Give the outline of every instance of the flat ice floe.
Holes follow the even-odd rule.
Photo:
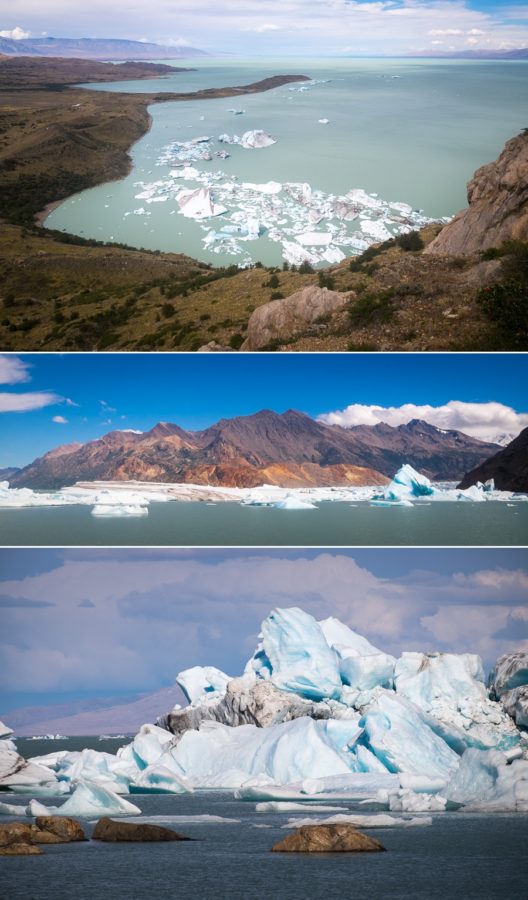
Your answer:
[[[348,256],[361,253],[372,244],[424,226],[434,220],[403,202],[385,200],[356,187],[337,194],[325,192],[302,182],[247,182],[210,165],[216,160],[231,157],[235,163],[241,154],[249,150],[261,150],[271,154],[276,140],[263,129],[253,129],[241,135],[226,133],[193,137],[187,140],[174,140],[163,147],[156,161],[157,167],[168,167],[168,172],[156,180],[135,182],[135,198],[148,204],[169,201],[175,211],[202,224],[204,249],[218,254],[236,257],[240,266],[249,265],[258,258],[259,251],[251,249],[250,242],[263,238],[280,245],[283,259],[290,264],[336,264]],[[138,215],[148,214],[143,206],[133,211]],[[322,117],[317,124],[328,125],[329,119]],[[254,223],[250,230],[247,226],[248,220]],[[206,223],[214,218],[214,227]]]

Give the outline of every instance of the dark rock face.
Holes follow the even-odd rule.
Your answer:
[[[69,842],[82,841],[86,840],[84,832],[79,822],[71,818],[62,816],[38,816],[35,821],[37,828],[55,835],[61,842]]]
[[[497,160],[478,169],[468,186],[468,208],[458,213],[454,218],[425,249],[424,253],[441,255],[468,256],[492,247],[500,246],[505,240],[528,240],[528,134],[522,133],[506,143],[505,148]]]
[[[167,828],[147,823],[132,823],[117,821],[104,817],[98,821],[92,835],[92,839],[109,842],[148,842],[171,841],[186,841],[191,839]]]
[[[272,852],[293,852],[314,853],[325,852],[329,853],[342,852],[383,852],[386,848],[377,840],[358,831],[354,826],[347,824],[328,824],[326,825],[312,825],[302,826],[293,833],[273,846]]]
[[[523,492],[528,492],[528,428],[525,428],[512,442],[475,468],[466,473],[459,485],[460,488],[467,488],[479,481],[483,483],[490,479],[494,480],[496,489]]]
[[[357,426],[349,429],[316,421],[305,414],[292,410],[279,414],[269,410],[264,410],[253,415],[222,420],[202,432],[188,432],[173,424],[161,422],[148,432],[140,434],[115,431],[82,446],[72,445],[57,448],[16,473],[10,480],[11,487],[29,487],[37,489],[54,489],[85,480],[137,480],[149,482],[180,482],[230,486],[253,486],[269,482],[270,470],[278,466],[276,484],[281,484],[280,476],[282,471],[286,486],[291,486],[292,466],[300,487],[303,483],[316,484],[319,470],[321,484],[329,483],[326,476],[334,466],[330,483],[343,484],[352,483],[351,467],[368,468],[354,483],[361,484],[383,483],[383,477],[391,477],[405,461],[434,480],[458,480],[463,473],[483,462],[497,449],[497,445],[483,442],[453,430],[444,431],[417,419],[397,427],[381,424],[374,426]]]
[[[514,720],[518,727],[528,728],[528,651],[524,650],[503,655],[497,661],[489,679],[490,692],[493,697],[500,701],[504,709]]]

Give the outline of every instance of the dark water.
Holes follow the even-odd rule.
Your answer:
[[[234,824],[181,824],[172,826],[197,841],[180,843],[115,845],[95,842],[45,847],[43,857],[0,858],[2,896],[17,900],[101,900],[108,897],[112,900],[223,898],[231,900],[354,898],[405,900],[438,900],[452,897],[485,900],[507,900],[526,896],[528,848],[528,816],[510,815],[487,817],[455,813],[437,815],[430,827],[383,829],[369,829],[369,833],[379,839],[389,852],[376,854],[310,855],[271,854],[270,848],[288,832],[280,828],[291,813],[256,814],[254,803],[233,800],[229,793],[201,793],[190,796],[144,796],[132,798],[146,815],[184,815],[213,814],[242,820]],[[268,828],[254,828],[255,824],[272,826]],[[88,834],[93,825],[84,823]]]
[[[212,506],[201,503],[151,503],[148,517],[103,519],[92,517],[89,508],[81,506],[0,510],[0,545],[9,546],[287,546],[468,546],[476,545],[515,546],[528,544],[528,503],[522,502],[512,505],[502,502],[471,503],[455,502],[416,504],[413,508],[397,507],[371,507],[367,502],[354,506],[344,502],[323,503],[315,510],[279,510],[272,508],[243,507],[227,502]]]
[[[102,740],[92,736],[75,736],[57,740],[35,740],[27,738],[15,737],[17,749],[22,756],[27,759],[33,757],[53,753],[64,750],[71,751],[79,751],[88,748],[103,752],[115,754],[118,749],[130,742],[131,737],[119,738],[114,737]]]

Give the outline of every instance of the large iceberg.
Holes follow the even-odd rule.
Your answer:
[[[241,676],[232,678],[214,667],[193,667],[177,675],[190,703],[184,708],[176,707],[155,724],[144,724],[132,741],[114,755],[91,750],[54,752],[27,762],[18,756],[7,727],[0,742],[0,784],[13,791],[35,790],[27,814],[49,813],[36,796],[68,791],[70,796],[51,812],[76,815],[128,815],[137,809],[123,795],[150,793],[182,794],[196,789],[233,789],[237,799],[278,803],[351,800],[371,808],[401,813],[438,813],[459,808],[482,811],[528,811],[528,737],[501,704],[502,697],[525,687],[525,664],[522,652],[500,659],[487,692],[480,658],[470,654],[404,652],[398,660],[334,617],[319,621],[297,607],[273,610],[263,622],[256,649]],[[0,811],[12,815],[25,808],[5,802]]]

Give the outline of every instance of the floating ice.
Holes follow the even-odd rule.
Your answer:
[[[195,190],[182,190],[178,195],[177,200],[180,207],[180,211],[186,218],[201,219],[217,216],[227,211],[225,207],[214,202],[211,191],[207,188],[202,187]]]
[[[493,750],[486,751],[470,748],[462,756],[459,767],[446,787],[445,795],[449,803],[463,805],[465,809],[487,812],[515,811],[528,812],[528,759],[515,759],[509,765],[507,758],[502,752]]]
[[[264,131],[262,130],[251,130],[244,133],[240,141],[240,146],[246,149],[259,149],[268,147],[276,143],[276,140]]]
[[[256,812],[266,813],[271,812],[277,812],[281,813],[302,811],[307,813],[338,812],[346,811],[346,807],[336,806],[329,806],[318,803],[308,802],[304,803],[280,801],[270,801],[268,802],[261,802],[256,804]]]
[[[139,517],[148,515],[148,509],[147,505],[127,505],[123,504],[115,505],[95,504],[91,511],[91,516],[102,517]]]
[[[432,825],[432,818],[425,816],[418,818],[413,818],[405,819],[383,814],[368,815],[354,814],[340,814],[321,819],[301,818],[291,818],[283,828],[297,828],[308,825],[348,824],[358,828],[373,828],[404,827],[425,826]]]
[[[111,791],[105,788],[86,781],[79,781],[72,795],[59,807],[46,806],[34,800],[30,801],[27,808],[27,815],[34,816],[46,815],[77,816],[83,818],[87,818],[103,816],[124,816],[135,815],[141,812],[138,807]]]
[[[417,472],[413,467],[408,464],[404,464],[398,471],[389,485],[384,491],[382,495],[383,499],[391,501],[397,501],[406,500],[419,497],[430,497],[435,493],[435,489],[427,477]]]
[[[326,640],[338,655],[340,676],[344,684],[361,691],[369,690],[379,685],[387,687],[391,687],[396,659],[384,653],[376,648],[360,635],[354,632],[335,618],[329,618],[319,623]]]

